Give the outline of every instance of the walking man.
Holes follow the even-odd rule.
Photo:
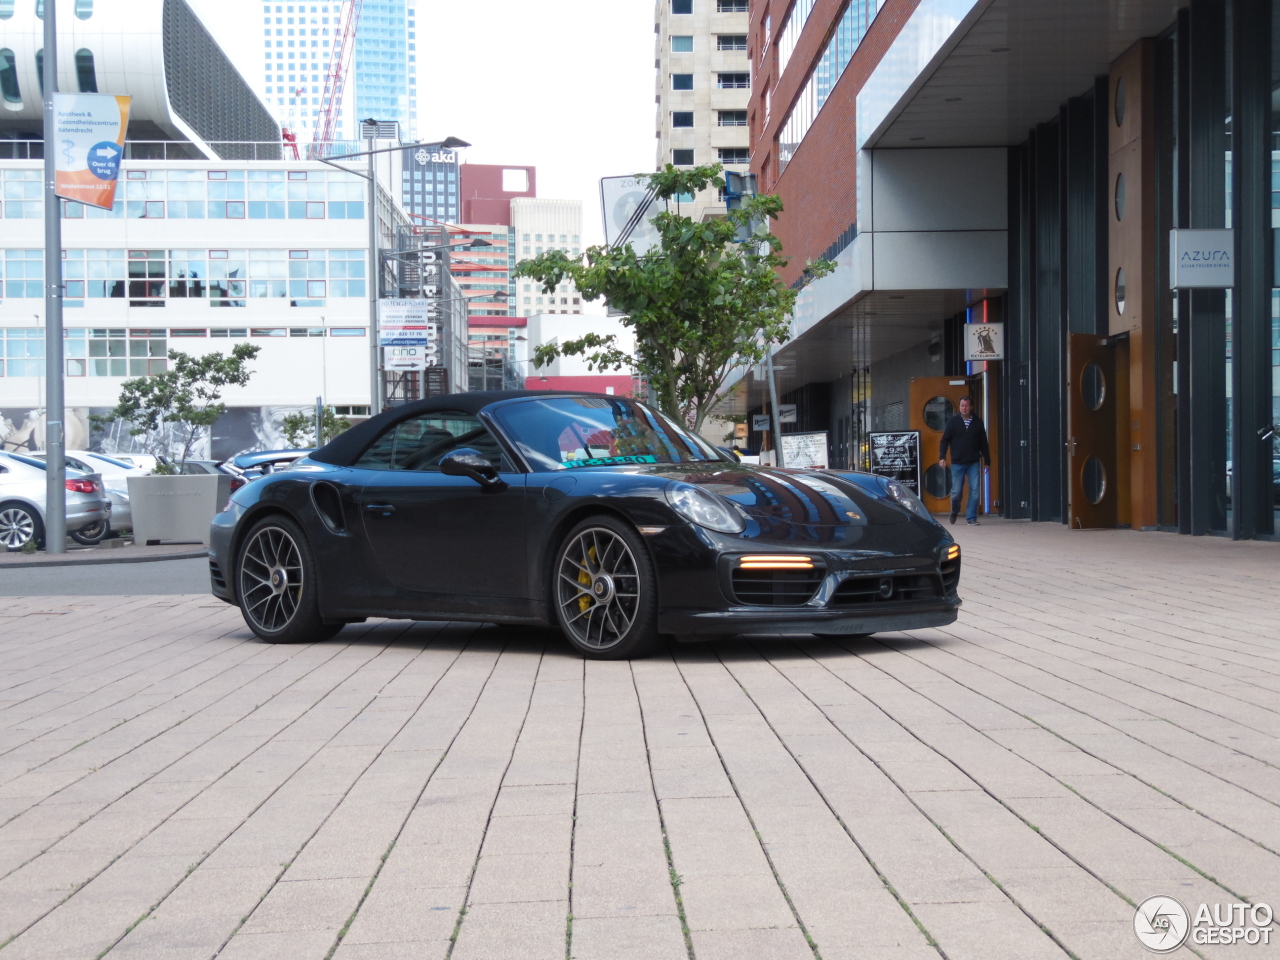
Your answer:
[[[951,485],[952,497],[950,523],[954,524],[960,511],[961,500],[966,480],[969,488],[966,516],[968,525],[978,525],[977,508],[981,475],[980,465],[990,466],[990,454],[985,426],[980,417],[973,413],[973,405],[969,396],[959,400],[959,412],[948,421],[941,437],[939,465],[945,469],[948,447],[951,452]]]

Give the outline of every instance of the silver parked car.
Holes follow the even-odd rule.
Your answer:
[[[44,542],[46,491],[45,464],[39,459],[0,451],[0,549],[15,551],[34,540],[38,545]],[[91,544],[100,541],[109,529],[111,504],[104,491],[101,477],[95,473],[83,473],[78,470],[68,470],[66,480],[66,515],[68,532],[77,542]]]
[[[107,496],[112,505],[109,530],[117,532],[132,532],[132,523],[128,487],[128,476],[148,476],[149,470],[123,461],[112,455],[80,450],[70,450],[66,452],[67,469],[99,474]],[[29,455],[43,461],[46,455],[43,451]]]

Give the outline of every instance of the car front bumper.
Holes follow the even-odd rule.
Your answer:
[[[797,607],[766,609],[755,607],[731,608],[719,611],[663,610],[659,616],[659,632],[690,637],[711,637],[738,634],[777,633],[783,634],[808,633],[850,635],[943,627],[956,621],[961,600],[942,600],[929,603],[902,604],[899,609],[889,609],[889,604],[877,605],[875,610],[832,609]]]
[[[211,525],[208,555],[210,568],[210,578],[211,592],[215,597],[233,605],[237,604],[232,585],[233,568],[232,559],[232,545],[236,524],[244,510],[232,502],[230,508],[215,515]]]

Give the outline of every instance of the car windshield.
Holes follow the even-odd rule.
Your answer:
[[[553,471],[593,466],[622,466],[639,464],[717,461],[721,459],[709,445],[669,419],[632,400],[620,397],[562,397],[530,399],[504,405],[494,410],[495,417],[535,471]]]

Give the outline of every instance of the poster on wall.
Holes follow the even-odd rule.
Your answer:
[[[782,434],[781,441],[784,466],[790,468],[813,469],[825,469],[828,465],[828,432],[822,432]]]
[[[60,197],[109,210],[114,202],[131,106],[131,97],[100,94],[54,93],[55,139],[59,145],[56,149],[55,194]]]
[[[1000,322],[965,324],[965,360],[971,362],[981,362],[1005,359],[1004,340],[1004,324]]]
[[[921,491],[920,431],[870,432],[870,468],[872,474],[895,480],[920,497]]]

